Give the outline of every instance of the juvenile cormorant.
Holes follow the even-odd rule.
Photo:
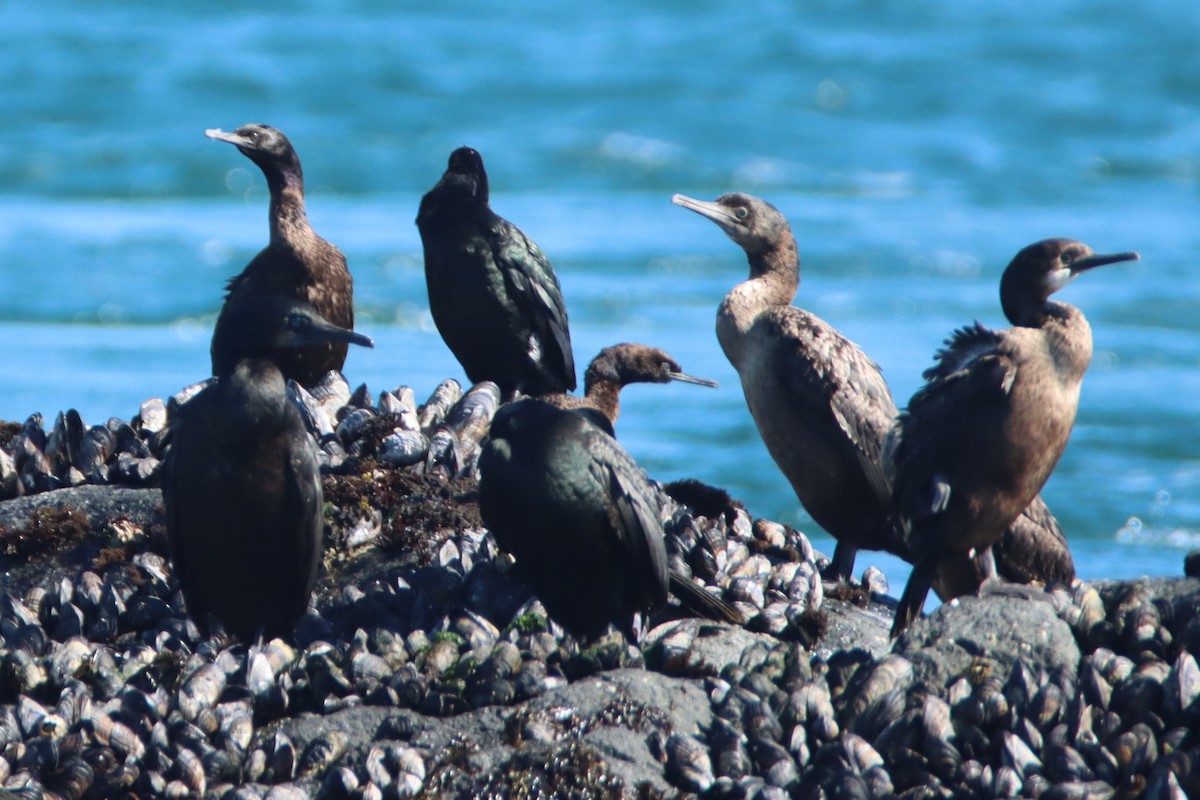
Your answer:
[[[579,397],[559,393],[543,395],[538,399],[564,409],[592,408],[600,412],[607,421],[606,432],[615,437],[614,427],[619,414],[620,389],[631,383],[665,383],[677,381],[715,388],[716,382],[683,373],[679,364],[662,349],[634,343],[623,343],[602,349],[585,370],[584,397]]]
[[[895,464],[893,505],[914,558],[914,569],[900,599],[891,634],[896,637],[919,614],[939,564],[945,559],[973,553],[980,555],[985,578],[995,574],[990,549],[1039,492],[1063,452],[1074,422],[1082,379],[1091,358],[1092,340],[1089,325],[1078,308],[1048,298],[1084,271],[1103,265],[1138,259],[1137,253],[1098,255],[1082,243],[1066,239],[1045,239],[1021,250],[1005,270],[1001,282],[1001,303],[1012,328],[994,331],[977,324],[955,331],[936,357],[937,363],[923,374],[927,383],[915,394],[890,435],[883,455]]]
[[[666,602],[668,583],[667,557],[654,494],[643,471],[623,449],[584,414],[558,408],[534,398],[504,405],[493,418],[489,438],[479,458],[479,507],[482,518],[502,548],[514,556],[520,576],[533,589],[552,618],[574,634],[593,638],[612,623],[634,638],[634,612],[646,612]]]
[[[226,300],[216,327],[222,327],[229,304],[250,295],[281,295],[305,301],[331,324],[346,329],[353,328],[353,285],[344,257],[338,248],[315,234],[306,217],[301,163],[292,145],[283,133],[266,125],[248,124],[230,133],[215,129],[205,130],[207,137],[233,144],[263,171],[270,193],[270,237],[268,245],[236,276],[228,282]],[[314,385],[330,370],[342,370],[348,346],[345,341],[319,341],[304,347],[291,349],[281,354],[277,363],[284,375],[307,387]]]
[[[496,381],[506,399],[518,392],[533,395],[574,390],[576,382],[567,315],[557,279],[544,253],[516,227],[490,210],[488,180],[479,152],[463,146],[450,155],[448,168],[437,184],[422,198],[416,222],[423,242],[426,280],[431,313],[440,334],[472,382]]]
[[[327,323],[309,306],[290,297],[251,295],[227,305],[223,326],[214,333],[212,350],[217,381],[179,408],[171,420],[171,446],[164,465],[163,491],[170,555],[190,613],[199,628],[207,634],[210,614],[246,643],[261,635],[290,637],[295,622],[304,613],[320,564],[323,529],[323,498],[315,447],[294,404],[288,398],[285,379],[275,361],[291,349],[329,340],[373,346],[369,337]]]
[[[889,519],[890,485],[878,460],[882,442],[897,412],[890,391],[877,365],[856,345],[812,313],[790,306],[799,285],[799,262],[796,241],[784,216],[769,203],[750,195],[731,192],[710,203],[675,194],[671,201],[713,221],[746,252],[750,268],[750,279],[737,285],[722,301],[717,314],[717,336],[725,354],[739,374],[748,408],[770,453],[812,518],[837,540],[831,571],[836,577],[849,578],[858,548],[903,553]]]

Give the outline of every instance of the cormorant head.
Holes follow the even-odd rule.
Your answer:
[[[1002,307],[1010,323],[1021,326],[1038,326],[1048,298],[1080,274],[1093,268],[1114,263],[1140,260],[1137,252],[1124,252],[1112,254],[1095,254],[1088,245],[1071,239],[1051,238],[1034,243],[1021,250],[1010,263],[1003,274],[1000,287]]]
[[[272,295],[249,295],[223,309],[214,332],[211,348],[214,374],[219,377],[232,371],[241,359],[254,358],[276,361],[285,350],[329,341],[345,342],[373,348],[373,341],[367,336],[329,323],[308,304],[297,299]]]
[[[204,134],[209,138],[233,144],[246,156],[259,166],[269,178],[273,172],[301,175],[301,167],[297,154],[287,137],[280,131],[267,125],[254,123],[242,126],[232,132],[226,132],[219,129],[207,129]]]
[[[449,158],[448,167],[442,179],[443,182],[452,182],[462,187],[474,199],[485,204],[489,202],[489,188],[487,176],[480,153],[472,148],[463,146],[453,151]]]
[[[750,256],[775,247],[791,232],[785,217],[774,206],[758,197],[742,193],[727,193],[710,202],[698,200],[676,193],[672,198],[672,203],[695,212],[714,222]]]
[[[683,373],[678,363],[663,350],[640,344],[622,343],[602,350],[590,363],[585,374],[585,389],[602,380],[623,386],[632,383],[666,383],[672,381],[680,381],[710,387],[717,387],[716,382],[696,377]]]

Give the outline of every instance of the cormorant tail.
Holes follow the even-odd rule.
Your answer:
[[[689,611],[698,616],[716,621],[739,625],[745,624],[745,620],[740,612],[726,601],[706,591],[693,580],[674,570],[669,571],[669,589]]]

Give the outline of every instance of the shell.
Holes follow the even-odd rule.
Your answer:
[[[417,414],[417,419],[420,430],[428,435],[432,435],[432,430],[442,423],[448,412],[459,400],[463,394],[461,386],[456,380],[448,379],[439,384],[424,405],[419,408]]]
[[[666,766],[668,779],[673,783],[686,791],[699,792],[706,792],[714,781],[713,768],[707,748],[694,737],[680,734],[672,734],[668,739],[665,747],[667,758]]]
[[[202,710],[211,708],[216,705],[226,686],[226,676],[224,671],[214,663],[207,663],[195,670],[182,686],[179,695],[179,707],[185,719],[194,721]]]
[[[323,772],[345,754],[349,747],[349,739],[346,734],[338,730],[329,730],[319,737],[313,740],[306,749],[300,763],[299,775],[308,775]]]

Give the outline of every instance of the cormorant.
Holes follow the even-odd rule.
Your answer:
[[[609,435],[615,436],[614,427],[619,414],[620,389],[631,383],[665,383],[677,381],[715,388],[716,382],[683,373],[681,367],[671,356],[661,349],[634,343],[623,343],[602,349],[585,370],[584,397],[579,397],[559,393],[542,395],[538,399],[564,409],[591,408],[601,412],[608,426],[601,425]]]
[[[830,571],[842,580],[851,576],[857,549],[887,550],[904,555],[889,518],[890,484],[878,459],[882,442],[897,412],[890,391],[877,365],[856,345],[812,313],[790,306],[799,285],[799,260],[796,241],[784,216],[769,203],[748,194],[730,193],[710,203],[675,194],[672,202],[712,220],[747,253],[751,277],[735,287],[722,301],[717,314],[717,336],[725,354],[739,374],[748,408],[770,453],[812,518],[837,540]]]
[[[978,324],[955,331],[924,375],[927,383],[914,395],[889,436],[883,456],[895,463],[893,506],[914,557],[914,569],[900,599],[891,634],[896,637],[919,614],[935,574],[944,559],[972,553],[980,555],[985,578],[995,574],[990,549],[1039,492],[1063,452],[1074,422],[1082,379],[1092,353],[1091,329],[1078,308],[1048,298],[1084,271],[1103,265],[1139,259],[1136,253],[1097,255],[1085,244],[1068,239],[1046,239],[1022,249],[1004,271],[1000,289],[1003,311],[1014,327],[996,332]]]
[[[307,221],[300,160],[290,142],[282,132],[263,124],[248,124],[230,133],[215,128],[204,131],[207,137],[233,144],[263,171],[270,193],[270,241],[237,276],[228,281],[226,301],[217,323],[218,330],[223,326],[230,304],[250,295],[282,295],[304,301],[328,322],[345,329],[353,328],[353,285],[344,256],[337,247],[318,236]],[[277,362],[285,377],[297,380],[303,386],[312,387],[330,370],[342,370],[348,346],[344,341],[321,341],[281,353]]]
[[[662,605],[667,599],[668,569],[662,529],[649,480],[632,458],[585,414],[557,408],[534,398],[504,405],[494,416],[488,440],[479,458],[479,505],[481,516],[501,547],[514,556],[520,577],[533,589],[552,618],[577,636],[594,637],[612,623],[634,638],[633,615]]]
[[[623,386],[636,382],[666,383],[674,380],[713,388],[717,386],[716,382],[684,374],[677,362],[661,349],[633,343],[623,343],[605,348],[593,359],[585,373],[585,396],[579,397],[560,393],[541,395],[536,399],[560,409],[574,411],[585,416],[588,421],[615,439],[615,424],[619,414],[619,395]],[[739,625],[745,622],[741,614],[731,605],[709,593],[687,576],[669,567],[668,574],[670,591],[695,615]],[[652,499],[656,492],[647,484],[646,490]]]
[[[426,278],[431,314],[439,332],[473,384],[489,379],[497,383],[506,399],[520,393],[535,395],[573,390],[577,386],[566,311],[557,279],[544,253],[514,225],[494,213],[489,206],[488,180],[479,152],[463,146],[450,155],[448,168],[437,184],[422,198],[416,222],[423,242]]]
[[[252,295],[232,301],[224,312],[224,324],[214,332],[212,350],[217,381],[178,408],[170,421],[171,446],[164,465],[163,492],[170,554],[191,616],[201,631],[207,633],[209,613],[246,643],[261,635],[290,637],[295,622],[304,613],[320,564],[323,529],[323,497],[315,447],[288,392],[277,359],[292,349],[330,340],[374,346],[368,337],[330,324],[303,302],[280,296]]]

